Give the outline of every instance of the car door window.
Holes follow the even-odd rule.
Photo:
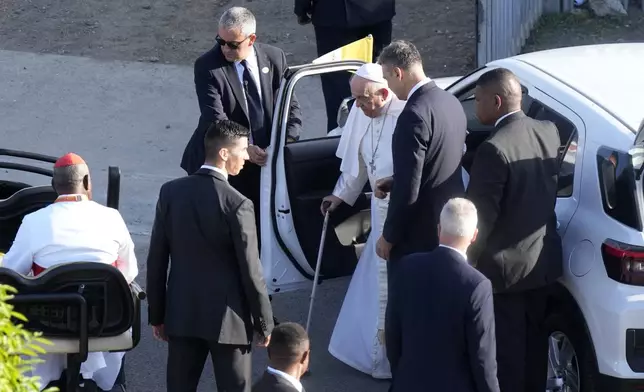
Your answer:
[[[557,197],[571,197],[573,193],[574,173],[577,150],[578,134],[575,125],[562,115],[537,100],[533,100],[532,104],[528,112],[529,116],[537,120],[551,121],[557,128],[560,139],[560,144],[558,157],[560,164],[558,183],[558,190]]]
[[[635,174],[632,165],[631,157],[627,151],[623,151],[607,147],[599,147],[596,158],[597,164],[599,185],[603,208],[605,213],[612,218],[620,222],[637,230],[642,230],[642,223],[636,199],[637,194]]]

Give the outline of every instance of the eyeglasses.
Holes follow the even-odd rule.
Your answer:
[[[215,39],[218,44],[223,47],[224,46],[228,46],[228,48],[235,50],[239,49],[240,45],[248,39],[250,38],[250,35],[243,40],[238,42],[231,41],[227,41],[222,38],[218,35],[217,35]]]

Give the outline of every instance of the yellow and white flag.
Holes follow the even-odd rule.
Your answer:
[[[326,54],[312,61],[313,64],[325,63],[338,61],[351,60],[356,60],[363,61],[371,64],[373,55],[373,39],[372,35],[369,35],[364,38],[351,43]]]

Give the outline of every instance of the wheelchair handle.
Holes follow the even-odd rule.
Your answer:
[[[140,300],[145,300],[146,296],[147,296],[145,292],[140,286],[139,284],[134,281],[130,284],[130,285],[132,293]]]

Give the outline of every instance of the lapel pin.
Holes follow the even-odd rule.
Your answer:
[[[269,72],[269,68],[267,67],[263,67],[262,70],[263,73],[266,74]]]

